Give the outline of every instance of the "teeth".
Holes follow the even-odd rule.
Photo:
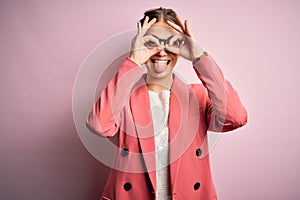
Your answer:
[[[158,63],[164,64],[169,62],[168,61],[168,60],[153,60],[153,62]]]

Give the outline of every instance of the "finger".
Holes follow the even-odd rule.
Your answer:
[[[184,25],[185,23],[185,28],[187,35],[191,37],[193,39],[195,39],[195,37],[193,33],[191,32],[190,27],[187,20],[185,20]]]
[[[164,48],[160,46],[152,49],[149,49],[150,55],[150,57],[160,52],[160,51]]]
[[[168,46],[167,44],[166,49],[166,50],[175,54],[180,55],[180,52],[181,48],[184,44],[186,39],[186,35],[183,33],[175,35],[169,40]]]
[[[155,18],[154,18],[146,25],[149,27],[150,27],[155,23],[157,19]]]
[[[147,35],[143,37],[144,42],[144,46],[148,47],[149,48],[159,47],[160,45],[160,43],[158,39],[152,35]]]
[[[166,50],[172,53],[179,55],[180,53],[180,48],[172,46],[166,46]]]
[[[160,44],[158,38],[154,37],[156,36],[150,35],[146,35],[144,36],[143,37],[144,41],[150,41],[150,40],[158,44]]]
[[[142,26],[144,27],[144,25],[148,23],[149,17],[147,16],[146,15]]]
[[[167,23],[173,28],[177,31],[181,33],[184,33],[184,30],[178,25],[168,20],[167,19]]]
[[[139,20],[137,24],[138,30],[138,34],[142,33],[141,32],[141,28],[142,30],[141,25],[140,21]]]
[[[143,24],[142,23],[140,34],[143,35],[145,34],[145,29],[144,28],[148,22],[149,18],[150,17],[146,16],[145,17]]]
[[[185,28],[186,32],[187,35],[190,36],[190,33],[188,27],[187,20],[185,20],[184,23]]]
[[[183,40],[184,38],[184,34],[180,33],[182,34],[176,34],[171,37],[169,41],[169,42],[173,42],[177,40]]]
[[[183,34],[178,34],[173,36],[172,36],[168,43],[168,47],[169,46],[180,48],[184,42],[185,38]]]
[[[180,26],[183,31],[186,32],[184,25],[181,20],[179,16],[179,15],[176,14],[176,18],[179,23]]]
[[[156,18],[154,18],[148,22],[143,24],[142,30],[143,36],[151,26],[156,22]]]

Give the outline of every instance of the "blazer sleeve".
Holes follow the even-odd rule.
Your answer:
[[[202,58],[193,65],[194,69],[196,73],[208,91],[208,95],[206,95],[206,119],[208,126],[208,130],[218,132],[224,132],[233,130],[246,124],[247,122],[247,112],[242,104],[238,95],[236,91],[232,86],[229,81],[225,80],[222,72],[220,68],[211,55],[207,55]]]
[[[92,111],[88,115],[86,121],[86,125],[88,129],[97,134],[101,136],[109,137],[113,137],[118,131],[120,127],[122,111],[125,106],[128,102],[130,97],[130,93],[131,89],[139,76],[143,71],[141,67],[134,62],[128,58],[123,62],[115,76],[110,80],[107,86],[101,93],[100,97],[93,104]]]

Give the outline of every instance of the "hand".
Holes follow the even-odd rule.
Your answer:
[[[156,22],[156,18],[154,18],[149,22],[148,23],[149,18],[147,15],[142,26],[140,22],[138,22],[138,30],[137,34],[132,40],[131,52],[129,58],[139,64],[143,64],[152,56],[157,53],[161,50],[159,41],[154,36],[150,35],[145,35],[146,32],[148,28],[149,28]],[[153,44],[151,48],[146,47],[145,44]]]
[[[198,57],[202,55],[204,52],[203,48],[199,45],[191,31],[188,24],[187,20],[184,21],[184,25],[182,22],[179,18],[177,15],[176,17],[180,23],[180,27],[174,23],[170,21],[166,22],[173,28],[179,32],[181,33],[176,35],[170,39],[169,44],[166,49],[171,52],[179,55],[188,60],[193,61]]]

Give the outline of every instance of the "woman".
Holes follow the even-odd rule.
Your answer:
[[[102,92],[100,97],[94,104],[93,109],[87,119],[87,127],[92,131],[102,136],[115,138],[114,142],[118,147],[115,164],[111,169],[101,199],[126,200],[174,199],[181,200],[205,199],[203,200],[217,199],[211,173],[206,135],[208,130],[222,132],[233,130],[246,124],[247,114],[236,92],[228,81],[224,79],[221,71],[214,59],[197,43],[189,27],[187,20],[182,23],[177,14],[171,9],[159,8],[145,12],[144,18],[139,21],[137,35],[133,38],[131,52],[129,56],[120,67],[117,73]],[[192,62],[194,70],[203,84],[196,84],[188,85],[172,72],[179,56]],[[143,63],[147,68],[147,73],[141,76]]]

